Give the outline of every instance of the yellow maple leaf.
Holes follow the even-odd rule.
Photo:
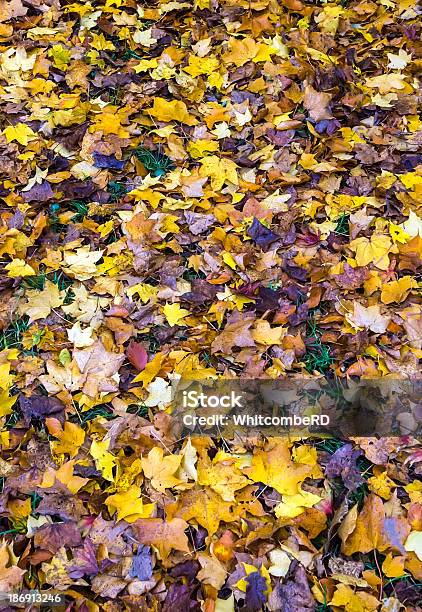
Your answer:
[[[12,407],[15,403],[18,398],[18,395],[10,397],[9,394],[9,390],[13,383],[16,377],[10,373],[11,364],[6,362],[0,365],[0,417],[8,415],[12,413]]]
[[[188,65],[182,69],[193,77],[203,74],[209,75],[215,71],[220,66],[220,61],[215,57],[199,57],[194,55],[190,55],[189,58]]]
[[[142,72],[145,72],[158,66],[158,60],[154,58],[153,59],[147,60],[142,60],[135,66],[134,67],[134,71],[138,74]]]
[[[174,504],[169,504],[166,508],[167,521],[174,517],[179,517],[187,521],[193,519],[206,529],[210,537],[214,535],[218,528],[221,521],[232,522],[233,518],[232,510],[233,502],[225,502],[215,491],[208,487],[205,486],[201,487],[196,487],[182,493]]]
[[[170,358],[177,353],[182,356],[174,366],[174,371],[182,375],[186,379],[202,380],[205,379],[215,377],[216,373],[215,369],[211,367],[205,367],[197,354],[190,354],[185,351],[177,351],[170,353]]]
[[[148,456],[142,459],[142,466],[145,476],[151,480],[151,484],[153,488],[160,492],[164,492],[166,488],[170,488],[184,482],[175,476],[175,475],[179,468],[183,457],[180,455],[169,455],[164,457],[164,452],[162,448],[158,447],[154,447],[149,453]]]
[[[5,266],[5,269],[8,270],[8,276],[12,278],[32,276],[35,275],[35,270],[28,264],[23,259],[15,258],[10,263]]]
[[[225,264],[229,266],[231,269],[236,270],[236,269],[238,265],[232,254],[228,252],[224,252],[222,255],[223,260]]]
[[[410,290],[418,288],[418,282],[408,275],[394,281],[392,281],[383,285],[381,293],[381,300],[384,304],[399,303],[404,301],[409,294]]]
[[[69,460],[61,465],[58,471],[49,466],[44,473],[42,482],[39,486],[42,488],[49,488],[53,486],[57,480],[63,484],[74,494],[78,492],[88,481],[88,479],[79,477],[73,475],[75,460]]]
[[[167,303],[163,308],[163,312],[170,326],[178,325],[180,321],[190,314],[189,311],[180,307],[180,304],[176,303],[171,304]]]
[[[158,292],[158,288],[154,286],[144,283],[138,283],[126,289],[126,293],[129,297],[133,297],[133,295],[138,295],[142,302],[145,303],[149,301],[152,298],[156,296]]]
[[[277,53],[277,48],[265,43],[260,43],[258,47],[257,52],[253,58],[253,62],[255,63],[271,61],[271,56]]]
[[[60,44],[56,44],[49,51],[49,56],[53,58],[53,62],[54,66],[61,70],[66,70],[69,63],[71,59],[71,52],[67,48]]]
[[[306,47],[306,51],[311,57],[311,58],[326,64],[335,64],[336,62],[335,58],[326,54],[321,51],[318,50],[311,47]]]
[[[235,458],[227,460],[219,461],[215,458],[213,462],[202,460],[198,463],[198,484],[203,485],[208,485],[220,495],[223,500],[229,502],[235,502],[235,492],[251,483],[235,466]]]
[[[218,72],[214,72],[208,76],[207,81],[210,87],[214,87],[219,91],[221,91],[226,80],[224,75],[223,75]]]
[[[64,426],[62,429],[61,423],[56,418],[50,417],[46,419],[46,423],[49,433],[58,439],[58,441],[52,441],[51,443],[52,452],[55,454],[69,454],[70,458],[75,457],[79,450],[85,439],[85,431],[78,425],[68,421],[64,422]]]
[[[176,222],[179,218],[178,216],[169,214],[164,216],[160,219],[159,229],[157,230],[163,238],[169,233],[179,233],[180,229]]]
[[[282,495],[282,502],[277,505],[274,510],[276,516],[283,519],[288,518],[293,518],[303,513],[306,508],[310,508],[321,501],[321,497],[310,492],[299,489],[298,493],[291,495]]]
[[[219,146],[218,142],[202,139],[193,142],[189,142],[187,146],[187,150],[191,156],[195,159],[201,158],[205,155],[211,152],[219,151]]]
[[[145,366],[144,370],[137,375],[132,381],[132,383],[141,382],[143,387],[147,387],[160,371],[165,357],[163,353],[157,353],[151,361]]]
[[[299,160],[299,164],[305,169],[310,169],[312,168],[318,163],[316,159],[314,154],[307,153],[303,153],[300,159]]]
[[[223,55],[223,60],[227,63],[233,63],[238,67],[242,66],[256,56],[259,50],[260,45],[254,40],[250,38],[240,39],[230,38],[229,43],[230,50]]]
[[[214,154],[201,160],[200,176],[211,178],[211,189],[219,191],[227,180],[234,185],[238,185],[238,178],[236,170],[237,166],[232,160],[225,158],[220,158]]]
[[[94,458],[97,469],[99,469],[106,480],[112,481],[114,480],[113,473],[113,468],[116,464],[115,458],[108,450],[110,442],[108,438],[107,440],[99,441],[93,440],[90,449],[90,455]]]
[[[92,277],[97,271],[96,263],[102,258],[103,251],[90,251],[90,246],[84,246],[77,249],[76,252],[68,251],[64,253],[63,259],[65,266],[63,269],[71,276],[79,280],[86,280]]]
[[[63,484],[74,494],[78,492],[83,486],[89,482],[89,478],[84,478],[74,475],[74,470],[75,460],[71,460],[61,465],[59,469],[55,473],[55,478]]]
[[[250,332],[252,336],[255,341],[266,346],[281,344],[283,339],[286,334],[286,329],[281,326],[271,327],[267,320],[258,320],[255,325],[255,329]]]
[[[0,389],[6,390],[10,388],[16,376],[10,373],[11,364],[7,362],[0,364]]]
[[[108,236],[112,231],[114,226],[114,220],[110,220],[100,225],[96,228],[96,232],[98,232],[102,238],[104,238]]]
[[[406,84],[405,80],[405,75],[401,74],[395,74],[391,73],[389,74],[385,74],[374,77],[368,78],[365,83],[366,86],[372,88],[378,88],[381,94],[385,94],[390,92],[395,89],[396,90],[400,90],[405,88]]]
[[[57,285],[48,280],[46,280],[44,288],[42,291],[36,290],[29,290],[26,292],[27,302],[20,305],[19,312],[23,315],[25,314],[29,316],[29,321],[32,322],[47,317],[53,308],[56,308],[62,305],[66,296],[66,291],[60,291]]]
[[[137,201],[146,201],[151,204],[152,208],[156,209],[160,203],[165,197],[162,193],[153,190],[149,188],[142,188],[134,189],[127,194],[132,197]],[[172,126],[165,126],[167,127],[162,129],[170,128],[170,130],[174,130]],[[157,132],[162,130],[152,130]],[[167,134],[165,134],[158,134],[163,136]],[[144,179],[144,183],[146,182]]]
[[[383,471],[373,476],[368,479],[368,486],[370,490],[386,500],[390,499],[391,495],[392,488],[396,487],[396,485],[392,479],[388,476],[387,471]],[[376,470],[378,472],[381,470]]]
[[[346,612],[374,612],[379,609],[380,602],[373,596],[363,591],[357,591],[357,592],[348,585],[342,584],[338,584],[333,597],[330,602],[330,606],[335,606]]]
[[[8,502],[7,507],[8,512],[12,515],[13,519],[26,519],[31,513],[31,498],[27,498],[26,500],[17,499],[13,499]]]
[[[189,125],[193,125],[197,123],[196,119],[190,115],[184,102],[177,100],[173,100],[169,101],[160,97],[155,97],[153,107],[147,111],[151,116],[155,117],[160,121],[168,122],[173,121],[177,121]]]
[[[398,177],[403,184],[407,189],[413,189],[415,186],[422,185],[422,177],[421,175],[416,173],[417,172],[410,172],[408,173],[402,174],[398,176]]]
[[[385,235],[377,235],[375,234],[369,239],[365,237],[360,237],[350,242],[350,248],[356,252],[356,261],[359,266],[364,267],[371,263],[376,267],[382,270],[387,270],[389,266],[389,260],[388,253],[390,252],[392,245],[390,237]]]
[[[121,118],[118,113],[113,112],[109,111],[104,111],[96,117],[95,124],[92,125],[88,131],[96,133],[94,132],[100,131],[104,134],[114,134],[121,138],[129,138],[129,132],[121,126]]]
[[[141,492],[140,487],[133,484],[129,489],[123,492],[119,492],[106,498],[105,502],[111,515],[117,512],[117,520],[121,520],[123,519],[127,522],[132,523],[141,518],[146,518],[150,517],[155,507],[155,504],[148,504],[144,505],[140,496]]]
[[[322,31],[332,35],[336,34],[339,23],[339,19],[342,15],[346,13],[346,10],[340,6],[330,6],[325,7],[322,12],[315,16],[315,21],[319,26]]]
[[[9,390],[2,390],[0,393],[0,417],[6,416],[12,413],[12,407],[20,396],[16,395],[9,397]]]
[[[403,576],[405,573],[404,565],[405,561],[405,557],[399,556],[394,557],[390,551],[384,560],[382,564],[382,570],[383,574],[389,578],[395,578]]]
[[[251,466],[244,469],[246,475],[255,482],[262,482],[275,489],[283,495],[296,495],[300,490],[300,485],[306,478],[312,474],[314,466],[314,459],[311,464],[292,461],[288,442],[283,440],[266,451],[260,449],[255,451],[252,460]]]
[[[415,503],[422,504],[422,481],[418,480],[414,480],[414,481],[405,486],[404,488],[409,495],[411,502]]]
[[[95,49],[99,51],[106,50],[115,50],[115,45],[110,41],[106,39],[103,33],[98,34],[100,35],[94,33],[93,38],[90,44]]]
[[[410,240],[411,236],[404,231],[403,227],[396,224],[389,222],[389,233],[392,238],[394,243],[404,244]]]
[[[5,136],[8,143],[15,141],[27,147],[29,140],[36,138],[36,135],[30,127],[25,124],[20,122],[13,126],[9,126],[4,129],[3,133]]]

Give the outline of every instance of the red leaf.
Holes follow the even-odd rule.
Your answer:
[[[148,356],[147,352],[142,344],[132,341],[129,345],[127,349],[126,354],[130,362],[138,371],[142,371],[145,367],[148,361]]]

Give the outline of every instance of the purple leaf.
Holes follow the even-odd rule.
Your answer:
[[[170,585],[162,608],[162,612],[199,612],[200,608],[199,603],[192,598],[195,594],[189,585],[175,583]]]
[[[181,578],[179,577],[187,578],[188,582],[192,582],[195,578],[201,567],[198,561],[194,560],[189,560],[178,564],[169,570],[169,575],[175,578]]]
[[[27,191],[21,192],[21,196],[25,202],[29,202],[33,201],[44,202],[54,198],[54,193],[50,184],[46,181],[44,181],[40,184],[35,184],[32,188]]]
[[[94,164],[97,168],[101,168],[122,170],[125,164],[125,160],[117,160],[114,155],[105,155],[95,152],[93,154],[94,160]]]
[[[361,474],[356,464],[357,459],[362,455],[362,451],[359,449],[354,450],[352,444],[345,444],[332,455],[326,466],[325,473],[326,477],[330,479],[341,476],[342,480],[349,491],[355,491],[363,481]]]
[[[69,522],[57,523],[44,525],[36,531],[34,538],[34,544],[35,546],[49,551],[54,554],[62,547],[72,548],[81,545],[82,541],[80,533],[75,522]]]
[[[64,418],[64,405],[58,398],[40,395],[33,395],[29,397],[26,397],[22,395],[19,400],[20,405],[24,418],[25,423],[29,424],[32,419],[38,419],[53,416],[62,422]]]
[[[247,233],[252,239],[256,244],[262,247],[266,247],[270,244],[280,239],[280,236],[276,234],[269,229],[264,225],[256,218],[254,218],[252,225],[248,228]]]
[[[74,564],[68,570],[69,577],[73,579],[81,579],[84,575],[91,576],[98,575],[99,569],[94,548],[90,538],[86,538],[83,547],[75,550],[73,560]]]
[[[135,577],[142,581],[147,581],[152,577],[153,569],[151,554],[149,546],[140,545],[138,552],[133,558],[132,566],[130,570],[130,576]]]
[[[293,561],[285,582],[284,584],[280,583],[275,587],[270,596],[269,601],[272,610],[279,610],[285,612],[314,612],[316,608],[316,603],[310,590],[304,569],[297,561]]]
[[[246,577],[247,584],[245,605],[242,610],[245,612],[255,612],[262,609],[263,605],[266,601],[265,591],[268,589],[265,578],[258,572],[253,572]]]

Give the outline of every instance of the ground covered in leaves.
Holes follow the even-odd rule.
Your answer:
[[[1,420],[0,591],[53,590],[66,594],[67,610],[148,611],[381,611],[420,610],[422,574],[422,451],[415,436],[422,409],[413,396],[413,414],[399,418],[396,438],[224,438],[187,435],[172,416],[170,384],[181,377],[292,378],[300,383],[323,379],[333,381],[420,375],[422,324],[420,287],[422,222],[418,214],[422,193],[422,124],[420,117],[421,20],[413,0],[287,0],[103,1],[3,0],[0,6],[0,225],[0,416]]]

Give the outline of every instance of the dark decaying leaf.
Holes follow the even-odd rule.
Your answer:
[[[114,155],[105,155],[95,152],[93,153],[94,161],[94,165],[98,168],[108,168],[112,169],[121,170],[124,168],[125,162],[124,160],[117,160]]]
[[[261,223],[258,219],[254,218],[252,224],[247,231],[248,234],[256,244],[262,247],[268,247],[272,243],[280,239],[280,236],[271,231],[271,230]]]
[[[269,601],[270,609],[274,612],[314,612],[316,608],[316,603],[309,586],[304,568],[297,561],[293,561],[283,583],[279,582],[269,597]]]
[[[33,419],[38,419],[48,417],[54,417],[63,422],[64,414],[64,405],[58,398],[51,396],[37,395],[33,395],[29,397],[21,396],[19,402],[25,421],[29,423]]]
[[[170,585],[163,605],[162,612],[199,612],[200,608],[199,602],[194,599],[194,592],[190,585],[182,584],[177,582]]]
[[[73,549],[73,560],[68,572],[69,576],[74,579],[78,579],[85,575],[88,576],[95,576],[99,571],[95,550],[91,540],[88,536],[84,541],[83,546],[84,547]]]
[[[201,304],[208,300],[214,299],[218,291],[221,291],[221,285],[213,285],[202,279],[193,279],[191,286],[191,291],[183,294],[182,296],[183,300],[188,302]]]
[[[81,546],[83,542],[80,531],[78,528],[76,523],[71,521],[60,523],[56,523],[49,525],[45,525],[37,529],[34,538],[34,544],[38,547],[49,551],[54,554],[63,546],[67,548],[71,548]]]
[[[201,567],[198,561],[194,560],[189,560],[178,564],[169,570],[169,574],[173,577],[178,578],[184,578],[188,580],[188,582],[192,582],[195,578]]]
[[[352,444],[345,444],[332,455],[326,467],[326,474],[328,478],[341,477],[346,487],[349,491],[354,491],[364,482],[360,471],[356,463],[357,459],[364,454],[358,449],[354,449]]]
[[[352,268],[348,263],[344,263],[344,272],[341,274],[335,276],[336,283],[343,289],[354,290],[362,286],[368,275],[368,270],[364,268]]]

